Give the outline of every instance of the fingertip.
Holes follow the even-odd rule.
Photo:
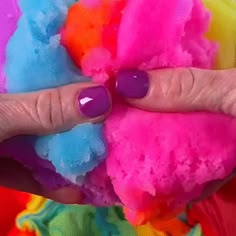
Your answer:
[[[148,93],[150,85],[149,76],[149,75],[146,71],[130,69],[128,70],[121,70],[117,73],[116,80],[116,90],[119,95],[127,99],[141,99],[145,97]]]
[[[85,119],[94,121],[97,120],[101,120],[107,116],[110,112],[112,107],[112,101],[111,96],[108,90],[108,89],[103,86],[94,86],[86,88],[82,90],[81,90],[78,96],[78,108],[81,114]]]

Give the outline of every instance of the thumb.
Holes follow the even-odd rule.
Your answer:
[[[179,68],[177,69],[169,69],[157,70],[148,72],[132,70],[126,71],[120,71],[117,76],[116,88],[119,94],[127,99],[128,102],[132,105],[139,108],[151,111],[164,112],[189,112],[200,111],[221,112],[235,116],[236,116],[236,70],[229,70],[219,71],[188,68]]]
[[[0,141],[13,136],[25,134],[26,135],[43,135],[52,133],[65,131],[72,128],[80,123],[89,122],[99,122],[106,116],[110,109],[111,103],[110,96],[107,90],[103,87],[88,83],[81,84],[75,84],[54,89],[44,90],[39,92],[22,94],[0,94]]]

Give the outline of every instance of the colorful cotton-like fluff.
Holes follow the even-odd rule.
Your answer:
[[[19,20],[17,29],[9,41],[6,50],[6,63],[4,71],[7,77],[6,88],[9,93],[34,91],[36,90],[55,87],[71,83],[88,81],[88,79],[81,75],[80,71],[73,63],[65,49],[60,43],[60,36],[59,32],[64,22],[68,7],[75,1],[66,0],[48,1],[42,0],[35,3],[26,0],[22,0],[18,2],[22,14]],[[47,167],[51,170],[56,169],[56,171],[74,183],[82,180],[86,173],[94,169],[105,157],[105,143],[101,134],[102,130],[102,125],[84,124],[73,129],[65,133],[37,138],[27,138],[34,147],[34,152],[43,159],[52,163],[53,167]],[[37,173],[37,179],[44,182],[45,177],[39,173],[39,177]],[[26,166],[32,167],[33,163],[23,161]],[[27,47],[22,47],[20,42],[27,42]],[[22,158],[18,155],[17,159],[22,161]],[[55,181],[51,180],[52,184]]]
[[[53,188],[70,184],[80,188],[85,195],[84,202],[99,205],[124,205],[127,219],[136,224],[140,224],[151,218],[162,217],[177,213],[189,202],[199,197],[212,181],[227,178],[235,168],[236,140],[236,121],[223,115],[202,113],[186,114],[149,113],[129,107],[116,97],[112,113],[103,124],[88,124],[80,125],[65,133],[42,137],[20,137],[2,144],[0,154],[11,155],[33,171],[37,180],[48,187]],[[22,14],[17,25],[17,29],[9,40],[6,50],[6,60],[4,71],[6,79],[5,88],[9,93],[34,91],[39,89],[55,87],[71,83],[87,81],[89,76],[95,81],[108,85],[120,69],[154,69],[174,67],[191,67],[208,68],[222,68],[216,60],[216,54],[223,56],[222,48],[226,41],[214,31],[217,24],[214,18],[210,32],[211,15],[200,0],[162,0],[82,0],[78,2],[71,0],[42,0],[35,2],[19,0],[18,4]],[[205,0],[207,8],[214,9],[214,16],[219,8],[224,5],[225,12],[229,12],[226,1],[216,0],[215,5]],[[235,62],[235,55],[228,54],[228,59]],[[213,41],[208,40],[205,35],[209,35]],[[27,43],[27,47],[21,47],[23,42]],[[235,24],[233,16],[231,24]],[[6,5],[10,9],[14,6]]]
[[[160,216],[173,209],[183,206],[186,201],[199,197],[209,181],[226,177],[233,169],[232,163],[236,151],[234,147],[235,135],[230,129],[235,126],[235,121],[219,115],[205,114],[155,114],[142,111],[119,104],[115,108],[105,124],[105,136],[108,141],[108,153],[107,166],[108,174],[111,178],[116,193],[127,208],[126,213],[130,220],[139,223],[145,220],[145,215],[152,217],[156,214]],[[82,65],[82,71],[96,80],[103,82],[118,70],[130,68],[150,69],[183,66],[192,66],[202,68],[212,68],[217,46],[204,38],[204,34],[207,32],[210,15],[204,9],[201,1],[171,1],[171,7],[168,1],[136,1],[130,1],[118,1],[120,7],[116,7],[117,2],[107,1],[102,1],[99,7],[90,7],[84,3],[75,4],[70,10],[62,35],[63,42],[77,65]],[[90,35],[95,35],[89,44],[85,37]],[[112,48],[105,39],[112,39]],[[123,15],[119,14],[121,6],[123,7]],[[109,15],[114,9],[118,9],[116,13]],[[222,136],[226,129],[226,136]],[[138,21],[136,19],[146,19]],[[79,38],[79,34],[84,36]]]
[[[63,205],[41,197],[2,188],[0,188],[1,197],[0,198],[0,205],[5,214],[0,216],[1,224],[0,232],[2,236],[50,236],[67,235],[69,231],[70,236],[84,235],[103,236],[112,235],[121,236],[125,235],[134,236],[157,236],[155,235],[165,236],[169,235],[176,236],[183,235],[202,236],[200,227],[198,226],[193,228],[188,225],[188,220],[185,213],[182,213],[180,217],[175,218],[165,222],[154,222],[144,225],[135,227],[131,225],[125,220],[121,207],[97,208],[91,206],[73,205]],[[211,236],[211,234],[206,234],[206,236]]]

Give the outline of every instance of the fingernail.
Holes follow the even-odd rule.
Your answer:
[[[81,113],[85,116],[89,118],[95,118],[103,115],[109,112],[111,105],[110,97],[109,96],[108,92],[105,87],[101,86],[97,86],[95,87],[86,88],[80,92],[78,100],[79,100],[79,106]]]
[[[149,88],[149,77],[147,73],[148,72],[137,70],[122,70],[124,71],[119,71],[117,75],[116,85],[116,89],[119,94],[124,97],[134,99],[139,99],[143,98],[147,95]]]

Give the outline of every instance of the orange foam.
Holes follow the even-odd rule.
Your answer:
[[[80,66],[81,60],[84,55],[91,49],[104,46],[114,54],[116,50],[116,44],[118,29],[117,25],[119,24],[122,14],[122,10],[125,5],[126,0],[114,1],[103,0],[101,5],[100,3],[97,7],[90,7],[86,6],[79,2],[73,5],[69,10],[67,18],[64,27],[61,32],[62,38],[62,43],[68,51],[77,66]]]

